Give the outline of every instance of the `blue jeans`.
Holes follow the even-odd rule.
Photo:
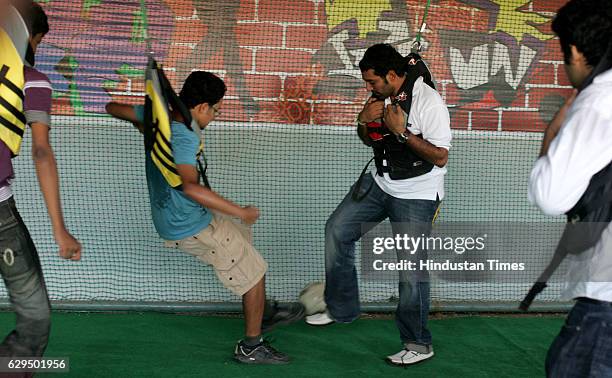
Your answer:
[[[547,377],[561,378],[612,377],[612,303],[602,304],[595,304],[583,299],[578,299],[568,316],[564,325],[549,349],[546,360],[546,371]]]
[[[325,298],[329,312],[334,320],[341,322],[351,322],[360,315],[358,284],[355,263],[355,243],[370,229],[388,217],[395,233],[404,233],[402,229],[409,224],[411,234],[429,234],[431,230],[431,223],[440,202],[431,200],[410,200],[396,198],[385,193],[375,182],[370,173],[363,177],[362,188],[372,187],[361,201],[354,201],[351,194],[355,187],[352,188],[327,221],[325,234],[326,274]],[[431,334],[427,327],[427,320],[430,302],[429,292],[430,288],[427,273],[416,274],[400,272],[399,283],[399,302],[396,312],[396,323],[399,329],[401,340],[413,350],[427,352],[431,343]],[[413,258],[424,259],[428,253],[421,249]]]
[[[7,289],[10,301],[16,313],[16,327],[4,340],[0,345],[0,356],[38,357],[43,355],[48,342],[50,327],[50,305],[38,255],[36,249],[27,229],[16,208],[14,200],[11,198],[0,203],[0,270]]]

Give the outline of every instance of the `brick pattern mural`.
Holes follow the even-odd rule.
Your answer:
[[[143,93],[143,71],[148,50],[161,62],[177,91],[191,70],[209,70],[221,76],[229,85],[220,120],[239,122],[267,122],[312,125],[351,125],[367,95],[357,64],[368,46],[382,42],[391,43],[405,55],[409,52],[424,17],[426,0],[184,0],[48,0],[42,2],[50,17],[51,31],[40,49],[38,66],[52,78],[55,89],[54,114],[83,115],[103,112],[103,105],[111,99],[138,103]],[[461,130],[518,131],[541,132],[571,89],[565,75],[558,42],[550,30],[551,18],[565,0],[432,0],[423,34],[424,57],[433,71],[438,87],[450,110],[453,128]]]

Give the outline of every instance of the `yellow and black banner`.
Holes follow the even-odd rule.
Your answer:
[[[0,73],[0,140],[2,140],[14,155],[18,155],[20,150],[22,140],[26,124],[26,119],[23,111],[24,95],[23,90],[24,84],[24,66],[22,57],[15,46],[15,42],[4,29],[0,27]],[[15,17],[20,17],[15,11]],[[20,41],[20,43],[27,43],[27,41]]]
[[[172,118],[169,106],[181,113],[185,122],[185,126],[191,129],[191,116],[189,111],[182,103],[171,87],[169,82],[161,68],[154,59],[150,57],[145,74],[146,97],[145,102],[145,126],[144,131],[146,152],[151,154],[152,160],[170,186],[176,189],[181,189],[182,181],[177,171],[172,152],[171,137],[171,126]],[[204,146],[200,144],[200,155]]]

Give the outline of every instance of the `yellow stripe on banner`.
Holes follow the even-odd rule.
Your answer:
[[[158,129],[154,137],[154,143],[162,145],[158,148],[162,148],[167,154],[172,156],[171,146],[169,144],[171,131],[170,126],[169,114],[166,112],[166,108],[162,102],[162,97],[154,89],[152,84],[149,80],[147,83],[147,92],[152,102],[153,120],[157,125]],[[164,136],[166,140],[163,139]]]
[[[172,152],[171,145],[163,138],[169,139],[169,134],[168,137],[164,137],[162,132],[160,131],[159,131],[155,133],[154,139],[154,145],[157,145],[161,149],[167,154],[171,156],[172,156]]]
[[[157,126],[157,130],[155,130],[153,145],[151,153],[152,160],[168,184],[173,187],[177,187],[181,185],[182,181],[176,170],[176,165],[174,164],[172,150],[170,142],[171,136],[171,131],[170,116],[165,105],[162,101],[163,97],[158,93],[151,80],[146,80],[146,92],[152,103],[152,113],[153,121]]]
[[[180,178],[178,178],[178,174],[176,170],[176,167],[172,164],[168,164],[168,160],[162,157],[161,157],[156,149],[154,149],[151,153],[151,155],[153,159],[156,163],[164,175],[169,174],[167,175],[177,176],[175,179],[173,176],[173,179],[180,180]]]
[[[152,154],[152,159],[156,166],[160,171],[169,185],[174,188],[178,187],[182,184],[182,180],[181,180],[179,175],[173,173],[164,167],[162,163],[158,160],[154,154]]]
[[[5,31],[0,28],[0,70],[3,74],[0,80],[0,139],[4,142],[15,156],[19,153],[25,126],[23,111],[22,91],[24,84],[24,72],[23,63],[12,41]]]
[[[176,167],[173,161],[173,159],[169,159],[168,157],[169,156],[164,154],[160,147],[157,144],[153,146],[153,150],[154,150],[159,160],[163,161],[163,163],[171,168],[176,169]]]

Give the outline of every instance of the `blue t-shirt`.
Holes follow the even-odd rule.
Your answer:
[[[153,222],[158,233],[165,240],[180,240],[195,235],[208,226],[213,218],[210,211],[187,196],[181,191],[174,189],[169,185],[152,160],[149,153],[146,153],[146,172]],[[174,160],[176,165],[183,164],[197,166],[197,155],[200,144],[200,139],[197,129],[189,130],[184,124],[175,121],[171,123],[171,142]],[[139,105],[134,107],[137,119],[142,122],[144,118],[144,107]]]

